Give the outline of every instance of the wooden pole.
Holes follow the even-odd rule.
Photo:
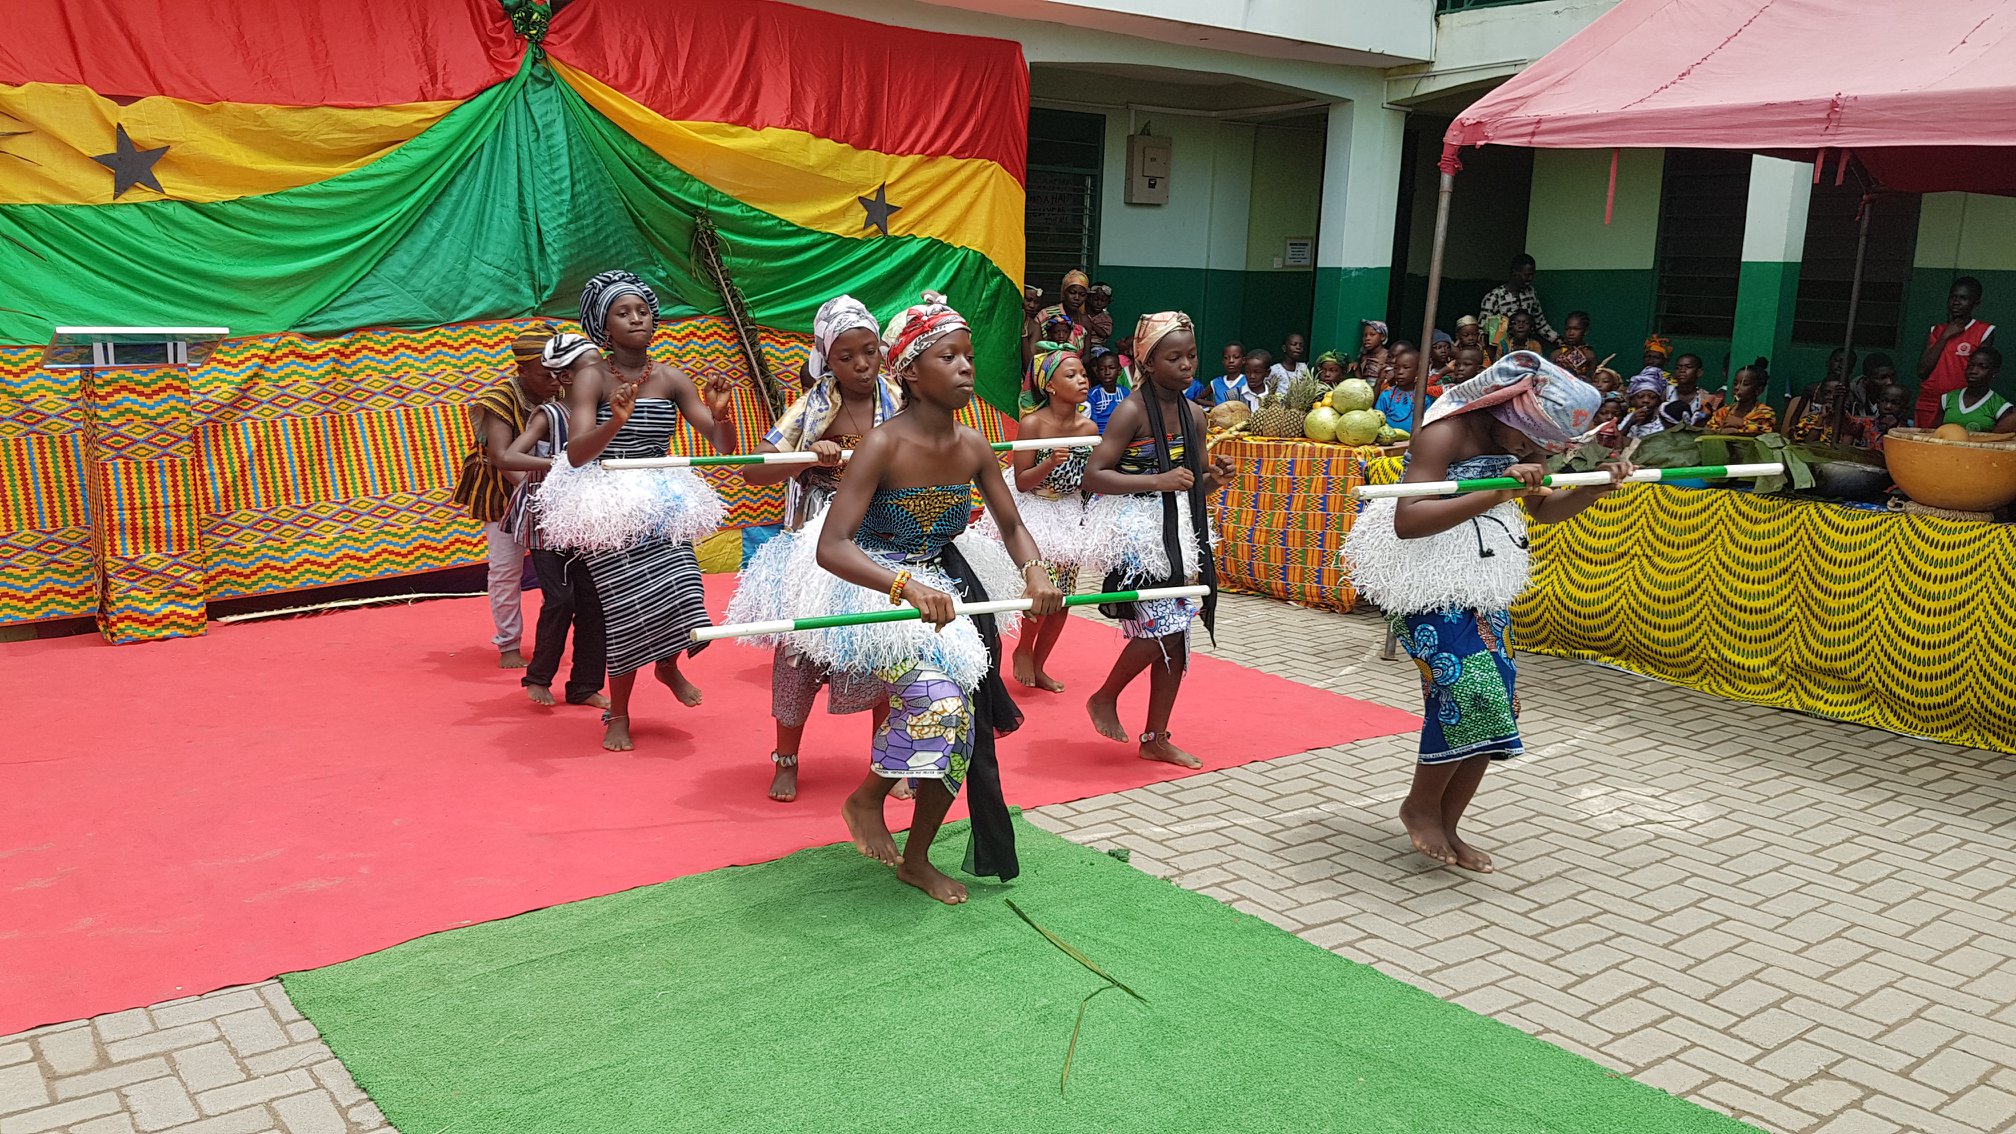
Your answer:
[[[1454,183],[1454,172],[1446,167],[1439,174],[1436,217],[1434,223],[1424,316],[1424,328],[1418,344],[1417,374],[1409,426],[1410,437],[1418,432],[1424,414],[1428,384],[1428,362],[1438,315],[1439,295]],[[1380,653],[1381,660],[1396,660],[1398,655],[1396,636],[1389,629]]]

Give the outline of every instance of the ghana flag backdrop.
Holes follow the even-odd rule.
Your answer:
[[[611,266],[637,271],[659,289],[673,358],[736,373],[716,286],[691,263],[694,217],[707,213],[774,366],[794,373],[815,311],[826,298],[849,291],[886,318],[929,287],[947,293],[974,323],[982,398],[1011,412],[1018,387],[1027,70],[1015,43],[893,28],[762,0],[577,0],[555,17],[529,0],[287,0],[11,0],[0,45],[0,345],[0,563],[0,623],[96,612],[114,640],[199,630],[203,600],[419,570],[482,558],[475,527],[454,515],[445,493],[468,434],[459,407],[503,368],[506,343],[526,321],[571,317],[584,279]],[[190,372],[42,372],[34,362],[56,325],[228,325],[234,340]],[[751,440],[767,424],[752,394],[739,417]]]

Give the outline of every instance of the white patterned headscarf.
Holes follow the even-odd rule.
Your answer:
[[[1530,351],[1513,351],[1470,380],[1447,389],[1424,416],[1425,425],[1453,415],[1482,410],[1549,450],[1562,451],[1587,432],[1603,399],[1597,388]]]
[[[636,295],[645,298],[655,322],[660,311],[659,301],[652,289],[633,273],[618,269],[603,272],[590,279],[584,288],[581,298],[581,323],[588,337],[605,348],[611,344],[607,332],[607,317],[614,303],[625,296]]]
[[[892,320],[885,334],[885,343],[890,357],[889,366],[891,373],[900,373],[933,344],[956,331],[971,329],[963,316],[949,306],[945,295],[932,291],[925,291],[920,304],[910,307]]]
[[[822,438],[842,409],[843,398],[827,358],[840,334],[861,328],[879,334],[879,325],[867,308],[851,296],[843,295],[825,302],[814,317],[812,346],[806,365],[814,380],[812,387],[789,406],[764,439],[782,452],[797,451]],[[871,428],[899,411],[901,394],[885,375],[877,375]]]
[[[813,341],[807,360],[807,372],[816,380],[829,374],[828,356],[840,335],[852,330],[867,329],[879,339],[881,331],[878,321],[862,303],[851,296],[843,294],[825,302],[815,315],[812,331]]]
[[[563,371],[568,369],[583,356],[596,351],[595,345],[586,337],[571,333],[561,333],[546,339],[541,352],[541,363],[550,370]]]

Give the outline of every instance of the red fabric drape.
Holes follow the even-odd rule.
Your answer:
[[[53,83],[84,85],[106,97],[164,95],[195,102],[244,102],[304,106],[365,107],[394,103],[464,99],[516,73],[524,48],[497,0],[398,0],[382,4],[360,0],[7,0],[0,8],[0,84]]]
[[[998,163],[1019,180],[1026,176],[1026,123],[1011,116],[972,113],[975,97],[1002,105],[1027,105],[1028,76],[1018,43],[897,28],[766,0],[716,0],[710,3],[665,3],[661,0],[580,0],[557,15],[544,45],[557,58],[586,71],[670,119],[785,128],[884,153],[980,158]]]

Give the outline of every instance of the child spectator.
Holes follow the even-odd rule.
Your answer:
[[[1285,338],[1282,350],[1282,359],[1270,369],[1270,379],[1283,385],[1301,375],[1308,373],[1310,368],[1307,360],[1307,340],[1303,334],[1291,332]]]
[[[1720,396],[1700,389],[1699,384],[1704,368],[1703,360],[1697,354],[1685,353],[1674,359],[1669,399],[1661,411],[1670,427],[1703,429],[1721,402]]]
[[[1245,374],[1244,379],[1249,393],[1253,393],[1253,404],[1257,409],[1258,399],[1271,389],[1277,392],[1285,392],[1285,383],[1274,384],[1272,374],[1275,367],[1271,354],[1263,349],[1256,348],[1244,357]]]
[[[1415,412],[1415,384],[1417,380],[1420,356],[1409,344],[1396,344],[1382,391],[1376,399],[1374,408],[1383,414],[1390,426],[1412,432],[1418,424]]]
[[[1390,360],[1388,347],[1389,329],[1383,321],[1367,319],[1361,321],[1361,353],[1354,366],[1355,375],[1376,387],[1382,378],[1384,369]]]
[[[1873,418],[1878,415],[1882,398],[1889,388],[1897,384],[1896,366],[1887,354],[1873,353],[1864,359],[1860,377],[1849,386],[1851,412]]]
[[[1610,396],[1603,399],[1594,417],[1594,427],[1587,436],[1589,441],[1614,451],[1623,447],[1619,435],[1620,423],[1628,411],[1622,397]]]
[[[1649,365],[1633,378],[1627,389],[1625,399],[1629,413],[1618,422],[1618,436],[1627,442],[1641,440],[1663,431],[1665,424],[1659,411],[1666,400],[1668,388],[1664,374],[1657,365]]]
[[[1998,348],[1984,345],[1975,348],[1968,357],[1962,388],[1948,392],[1941,397],[1941,424],[1961,424],[1971,432],[1993,432],[2001,418],[2011,407],[2011,403],[1991,387],[1998,376],[2002,359]]]
[[[1316,376],[1328,387],[1334,387],[1349,376],[1348,368],[1342,357],[1335,350],[1323,352],[1315,361]]]
[[[1463,315],[1457,319],[1454,340],[1455,347],[1460,350],[1465,347],[1475,347],[1483,353],[1488,363],[1495,355],[1495,347],[1486,339],[1482,325],[1476,315]]]
[[[1253,370],[1259,370],[1260,389],[1265,390],[1266,370],[1259,367],[1247,366],[1249,359],[1242,357],[1240,371],[1229,370],[1226,375],[1213,379],[1210,385],[1210,404],[1215,406],[1237,401],[1245,403],[1250,409],[1257,409],[1261,395],[1254,390]]]
[[[1447,372],[1453,357],[1455,345],[1452,337],[1448,333],[1438,329],[1433,334],[1428,356],[1430,384],[1439,384],[1440,380]]]
[[[1244,345],[1236,340],[1225,345],[1221,354],[1223,370],[1222,378],[1228,382],[1246,377]]]
[[[1648,336],[1645,341],[1642,362],[1644,368],[1658,368],[1664,377],[1672,354],[1672,344],[1670,338],[1666,336],[1655,333]]]
[[[1105,345],[1112,337],[1113,323],[1109,310],[1113,297],[1113,287],[1103,282],[1096,282],[1088,290],[1085,305],[1087,341],[1093,345]]]
[[[1607,366],[1596,367],[1590,381],[1604,398],[1615,396],[1621,399],[1625,397],[1623,379],[1619,372]]]
[[[1502,354],[1518,350],[1525,350],[1544,356],[1546,349],[1535,328],[1534,318],[1530,312],[1516,311],[1507,316],[1507,324],[1500,349]]]
[[[1731,401],[1718,409],[1711,415],[1707,432],[1722,435],[1755,436],[1778,431],[1775,413],[1763,399],[1769,380],[1767,359],[1760,357],[1752,364],[1738,370],[1731,381]]]
[[[1122,381],[1122,370],[1118,355],[1107,346],[1094,346],[1088,350],[1089,367],[1094,383],[1088,392],[1086,403],[1089,415],[1102,434],[1114,409],[1129,394],[1129,389]]]
[[[1480,345],[1465,345],[1459,344],[1456,348],[1449,370],[1443,383],[1444,388],[1452,388],[1477,376],[1487,364],[1487,356],[1484,348]]]
[[[1552,353],[1550,361],[1586,381],[1591,379],[1596,369],[1598,356],[1588,341],[1591,324],[1589,315],[1582,311],[1572,311],[1565,319],[1561,346]]]

